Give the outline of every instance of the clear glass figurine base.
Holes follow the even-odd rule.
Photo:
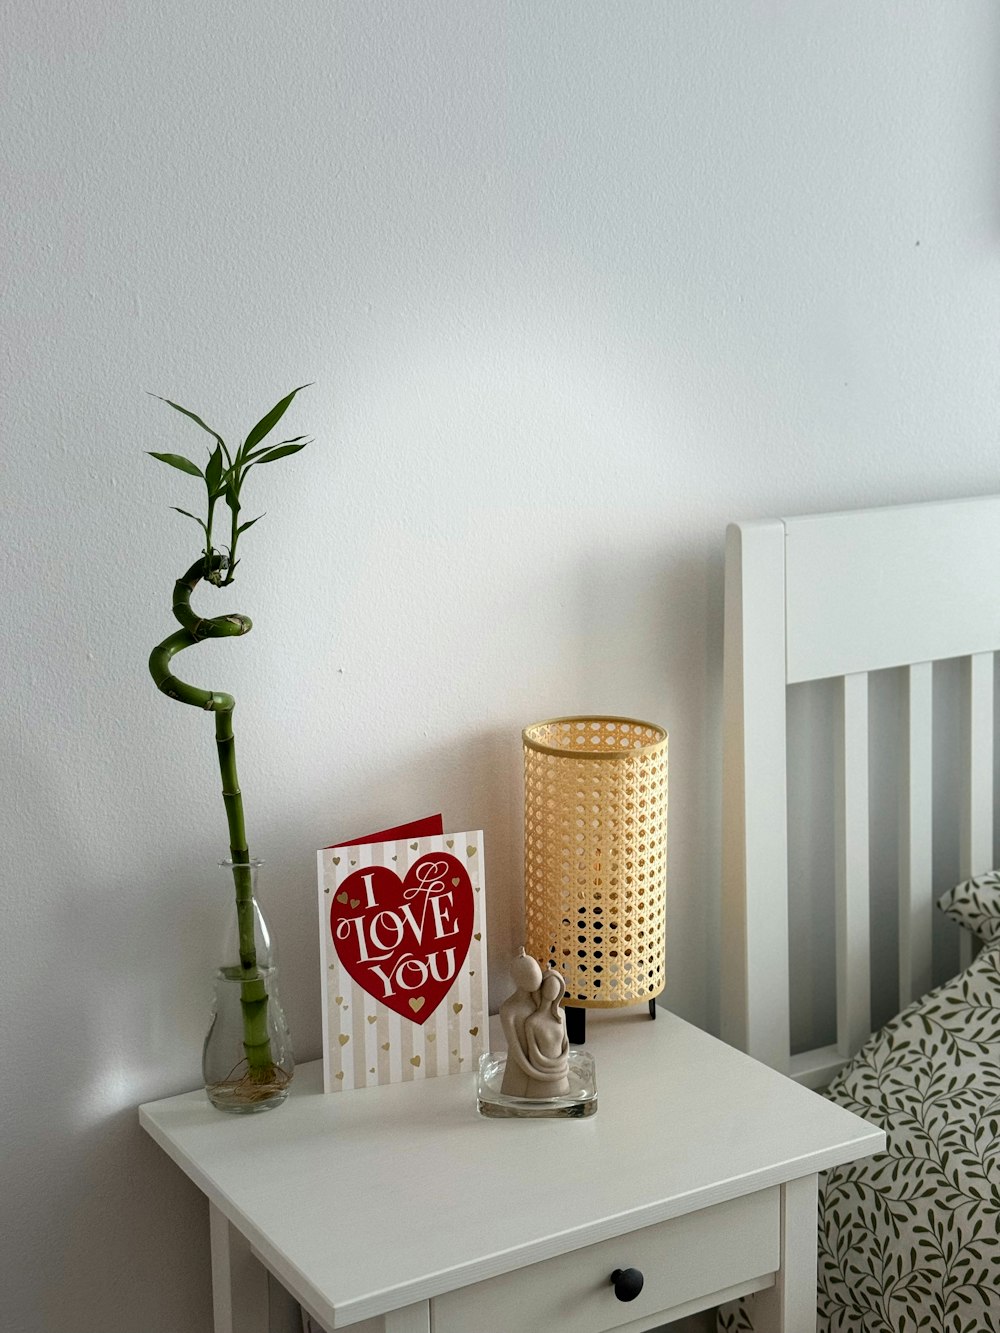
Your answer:
[[[571,1048],[569,1052],[569,1092],[562,1096],[547,1098],[523,1098],[504,1095],[501,1090],[507,1059],[506,1053],[488,1052],[480,1058],[478,1080],[478,1111],[483,1116],[497,1118],[578,1118],[589,1117],[597,1112],[596,1066],[593,1056],[586,1050]]]

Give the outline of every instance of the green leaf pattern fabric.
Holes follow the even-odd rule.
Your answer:
[[[945,893],[938,901],[938,905],[945,915],[970,931],[985,943],[1000,943],[1000,871],[994,870],[985,875],[967,880]]]
[[[835,1079],[824,1095],[887,1131],[887,1150],[879,1155],[835,1169],[820,1177],[817,1333],[1000,1333],[1000,943],[985,949],[963,973],[902,1012],[871,1039]],[[719,1309],[718,1333],[754,1333],[752,1298]]]

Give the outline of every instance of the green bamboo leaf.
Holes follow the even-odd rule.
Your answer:
[[[239,513],[241,507],[239,497],[239,487],[234,478],[232,472],[226,474],[225,483],[225,487],[226,503],[233,513],[235,515]]]
[[[243,533],[261,518],[265,516],[263,514],[239,526],[237,530],[237,536]]]
[[[207,525],[204,521],[188,511],[182,509],[175,506],[171,506],[174,511],[191,518],[207,533]]]
[[[303,445],[311,442],[311,437],[303,434],[301,435],[280,441],[276,447],[301,443]],[[254,461],[253,455],[249,454],[244,450],[244,454],[243,461],[247,463]],[[266,452],[262,448],[261,453]],[[269,451],[270,446],[266,447]]]
[[[245,440],[241,451],[244,458],[273,428],[282,417],[295,396],[302,389],[311,385],[301,385],[289,393],[272,408],[253,428]]]
[[[217,445],[206,467],[204,476],[210,497],[220,493],[220,485],[223,475],[223,459],[221,446]]]
[[[248,468],[257,464],[267,463],[295,453],[307,446],[303,444],[289,444],[282,446],[277,446],[259,455],[248,464]]]
[[[193,476],[204,477],[203,471],[195,463],[180,455],[147,451],[154,458]]]
[[[154,397],[170,406],[175,410],[192,420],[215,439],[228,458],[228,452],[221,436],[204,422],[198,415],[172,401],[158,395],[150,394]]]

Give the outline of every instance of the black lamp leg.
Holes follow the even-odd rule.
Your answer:
[[[565,1006],[566,1027],[569,1044],[582,1045],[586,1039],[586,1009],[579,1007]]]
[[[573,1045],[584,1045],[586,1038],[586,1008],[566,1005],[564,1009],[568,1041]],[[654,999],[649,999],[648,1008],[650,1018],[655,1020],[657,1016],[657,1007]]]

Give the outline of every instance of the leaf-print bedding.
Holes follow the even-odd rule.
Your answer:
[[[820,1180],[817,1333],[1000,1333],[1000,944],[992,944],[957,978],[910,1006],[873,1037],[835,1079],[825,1095],[887,1131],[886,1152],[827,1172]],[[752,1299],[722,1308],[717,1316],[719,1333],[753,1333]]]

